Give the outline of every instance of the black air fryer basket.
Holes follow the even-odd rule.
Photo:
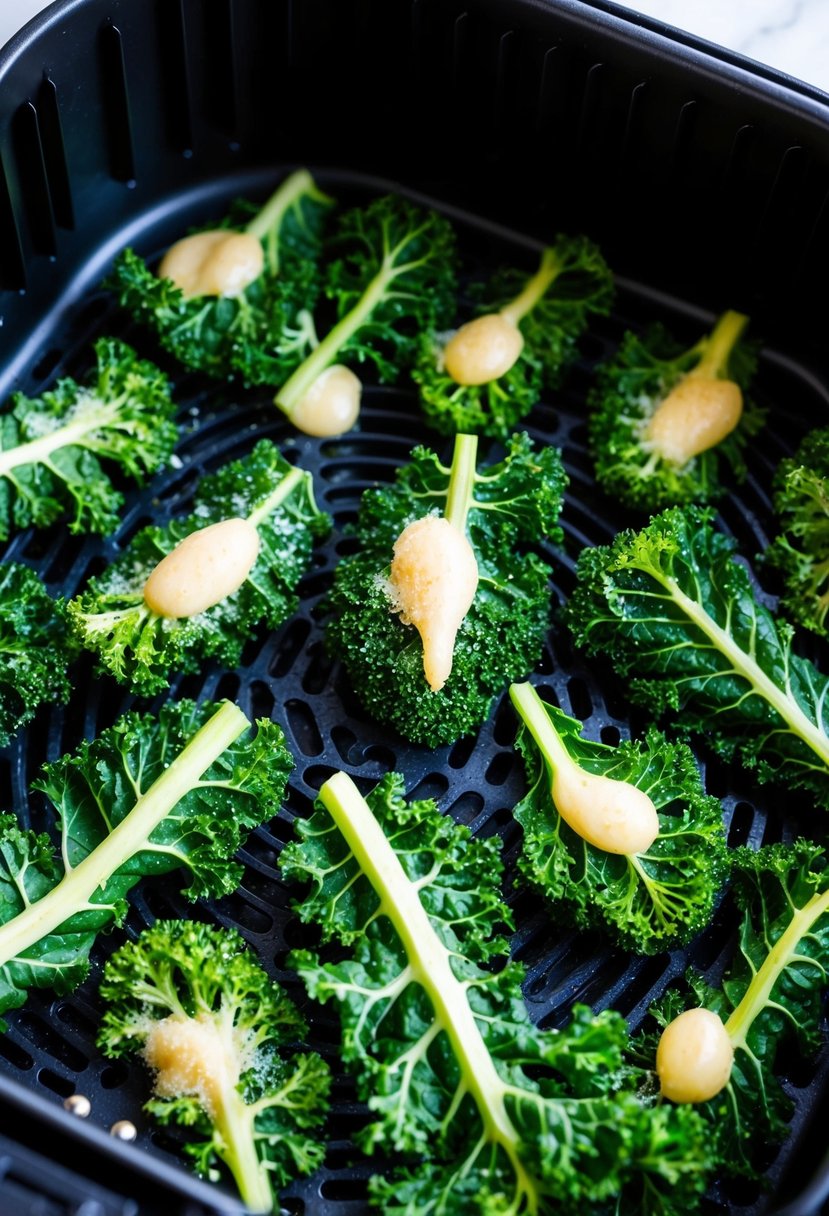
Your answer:
[[[143,492],[129,491],[122,527],[111,539],[69,537],[60,527],[15,535],[5,553],[38,569],[52,592],[70,595],[144,522],[186,509],[198,473],[245,453],[264,434],[315,476],[318,502],[334,516],[334,533],[303,582],[300,613],[275,634],[259,633],[234,672],[207,665],[201,676],[175,680],[170,696],[231,697],[251,716],[273,716],[284,728],[296,762],[285,809],[244,848],[245,878],[239,893],[197,913],[236,927],[301,1003],[303,994],[283,962],[300,935],[276,861],[296,814],[306,814],[322,780],[340,768],[369,783],[393,767],[404,773],[409,793],[437,798],[443,810],[481,833],[502,835],[508,873],[514,873],[519,836],[510,811],[524,787],[513,749],[515,717],[504,699],[476,737],[433,752],[405,744],[364,716],[343,673],[325,654],[319,610],[363,488],[390,479],[415,442],[448,447],[422,425],[411,389],[369,387],[360,429],[339,439],[318,441],[294,433],[267,394],[184,374],[99,286],[116,252],[129,242],[149,257],[238,197],[264,198],[288,170],[303,164],[343,203],[395,188],[443,210],[457,221],[466,264],[523,260],[557,232],[585,232],[600,244],[619,281],[615,314],[594,326],[564,390],[542,401],[528,420],[532,437],[562,446],[571,482],[563,515],[566,542],[550,550],[556,605],[567,600],[579,549],[609,540],[626,518],[593,488],[583,402],[594,364],[614,348],[625,329],[659,319],[690,340],[725,307],[747,312],[764,343],[756,396],[770,411],[770,425],[751,453],[749,479],[722,504],[721,520],[749,557],[767,543],[771,473],[809,427],[829,420],[829,97],[605,5],[565,0],[65,0],[33,21],[0,56],[0,397],[18,388],[34,396],[63,374],[82,375],[98,334],[120,334],[171,373],[184,427],[180,458]],[[229,1188],[198,1182],[183,1164],[174,1133],[155,1130],[141,1112],[149,1087],[142,1069],[104,1061],[95,1046],[100,964],[113,947],[156,917],[190,913],[173,880],[138,886],[126,926],[98,945],[90,980],[66,999],[34,992],[0,1038],[0,1213],[199,1214],[242,1211]],[[514,950],[527,968],[526,998],[535,1021],[560,1026],[575,1000],[620,1010],[636,1029],[650,1002],[692,962],[715,975],[730,946],[732,925],[722,917],[688,950],[635,960],[592,935],[562,929],[538,900],[518,890]],[[789,1139],[768,1161],[769,1189],[734,1185],[714,1192],[714,1209],[753,1216],[817,1212],[829,1187],[821,1133],[829,1110],[828,1046],[783,1076],[795,1108]],[[40,808],[25,791],[39,768],[112,722],[134,700],[82,660],[68,707],[46,711],[0,755],[2,805],[39,825]],[[535,675],[592,736],[612,743],[640,726],[615,678],[575,653],[564,630],[556,628]],[[338,1079],[325,1169],[285,1193],[287,1212],[342,1216],[364,1211],[369,1167],[349,1141],[366,1116],[348,1080]],[[755,784],[699,749],[708,789],[723,800],[731,844],[765,842],[815,831],[808,800]],[[313,1044],[336,1065],[336,1028],[331,1015],[313,1013]],[[93,1112],[85,1123],[63,1111],[63,1101],[76,1091],[90,1097]],[[121,1144],[108,1130],[124,1118],[139,1128],[136,1143]]]

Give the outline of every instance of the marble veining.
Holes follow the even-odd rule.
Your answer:
[[[829,3],[825,0],[730,0],[647,0],[636,0],[630,4],[617,0],[621,4],[666,24],[681,29],[786,73],[829,92]]]

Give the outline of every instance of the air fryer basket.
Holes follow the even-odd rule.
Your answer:
[[[444,810],[483,834],[499,833],[511,878],[519,842],[510,811],[523,789],[512,709],[503,699],[477,736],[433,752],[406,744],[366,720],[341,669],[325,655],[320,606],[364,487],[391,479],[414,442],[450,447],[422,425],[411,389],[369,387],[359,431],[323,442],[294,434],[263,391],[209,383],[176,367],[97,285],[117,249],[131,241],[149,256],[239,195],[262,199],[287,169],[302,163],[342,202],[397,188],[443,209],[457,221],[466,264],[530,263],[538,243],[558,231],[584,231],[600,242],[620,281],[614,316],[595,326],[563,391],[542,401],[528,421],[533,438],[562,446],[571,481],[563,516],[565,544],[550,549],[556,606],[572,591],[575,559],[583,545],[607,542],[627,517],[594,489],[585,442],[584,399],[593,364],[614,349],[625,328],[659,318],[688,339],[725,306],[748,312],[765,343],[756,396],[770,411],[770,425],[751,454],[749,480],[722,503],[721,520],[750,558],[767,542],[770,473],[807,428],[829,418],[829,370],[825,353],[829,111],[818,94],[632,25],[617,10],[565,0],[510,0],[72,0],[49,10],[7,49],[0,70],[0,389],[38,393],[59,375],[83,373],[98,334],[120,334],[172,374],[183,432],[180,460],[142,492],[129,491],[122,526],[113,538],[72,538],[59,528],[16,535],[5,554],[36,567],[53,592],[70,595],[145,522],[185,510],[199,474],[249,450],[256,436],[270,435],[290,459],[313,471],[319,504],[332,513],[336,527],[302,583],[300,612],[279,631],[252,639],[236,672],[212,667],[174,683],[170,695],[236,699],[249,716],[274,716],[284,727],[297,764],[283,813],[247,841],[243,887],[218,905],[189,907],[173,881],[142,883],[133,897],[126,932],[132,935],[157,916],[197,915],[239,928],[273,974],[304,1002],[284,957],[303,938],[278,871],[278,853],[325,778],[341,767],[368,784],[393,767],[404,773],[410,794],[436,797]],[[34,992],[0,1041],[0,1211],[205,1213],[241,1211],[229,1190],[201,1184],[180,1163],[175,1132],[155,1130],[140,1113],[148,1083],[140,1068],[103,1061],[95,1047],[99,964],[123,937],[119,931],[98,945],[91,980],[66,999]],[[650,1002],[692,962],[715,976],[732,946],[730,902],[689,950],[634,960],[596,936],[564,930],[539,900],[518,888],[510,893],[518,926],[513,949],[527,967],[526,995],[532,1017],[546,1027],[561,1024],[574,1000],[618,1008],[637,1028]],[[736,1184],[715,1191],[715,1208],[758,1216],[790,1202],[792,1214],[817,1211],[829,1184],[820,1136],[829,1090],[829,1047],[810,1062],[784,1062],[783,1080],[795,1108],[789,1139],[768,1161],[769,1191]],[[0,756],[2,803],[42,827],[45,807],[26,790],[38,767],[114,721],[135,700],[80,660],[69,706],[45,712]],[[642,726],[613,675],[575,654],[563,629],[553,628],[536,676],[592,736],[611,742]],[[287,1212],[342,1216],[363,1211],[369,1166],[351,1148],[350,1137],[365,1115],[347,1078],[338,1077],[325,1168],[283,1197]],[[708,789],[722,799],[732,844],[758,843],[816,831],[808,800],[751,781],[699,749]],[[312,1013],[313,1044],[336,1065],[336,1023],[329,1011]],[[62,1112],[61,1102],[76,1091],[92,1099],[86,1125]],[[106,1134],[119,1118],[138,1125],[137,1143],[122,1145]]]

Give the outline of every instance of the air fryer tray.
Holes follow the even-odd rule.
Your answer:
[[[332,539],[317,548],[301,589],[301,609],[280,630],[252,637],[235,672],[207,664],[201,675],[175,679],[169,697],[233,698],[250,717],[273,716],[283,727],[296,762],[284,808],[274,821],[252,833],[242,853],[246,872],[239,892],[214,904],[188,905],[174,879],[142,882],[133,895],[125,933],[133,936],[157,917],[197,916],[238,928],[268,968],[307,1010],[301,986],[283,964],[288,950],[309,939],[291,912],[292,893],[281,880],[277,860],[295,816],[307,814],[321,782],[342,768],[366,788],[390,768],[403,772],[410,796],[436,798],[443,810],[478,833],[502,837],[509,899],[516,913],[515,954],[527,968],[526,996],[531,1015],[542,1027],[562,1025],[574,1001],[620,1010],[637,1030],[649,1004],[692,963],[716,978],[733,947],[734,916],[727,896],[709,928],[688,948],[638,960],[608,945],[601,935],[571,931],[536,897],[514,884],[520,835],[510,811],[524,789],[521,766],[512,749],[516,717],[504,696],[478,734],[434,751],[410,745],[372,723],[361,710],[344,672],[324,652],[322,601],[338,559],[353,548],[347,532],[365,487],[390,481],[415,442],[426,442],[447,458],[452,445],[423,426],[411,387],[368,386],[359,429],[337,439],[317,440],[297,434],[275,409],[267,390],[246,390],[184,372],[115,306],[112,297],[96,288],[53,325],[47,352],[28,372],[23,387],[33,395],[62,375],[82,376],[91,363],[91,342],[100,334],[118,334],[171,374],[183,434],[173,464],[142,491],[128,490],[122,525],[112,538],[74,538],[60,527],[17,534],[5,554],[35,567],[53,592],[70,596],[113,557],[140,526],[186,511],[199,475],[247,452],[261,435],[272,437],[289,459],[313,472],[318,502],[335,519]],[[0,1195],[21,1196],[19,1212],[76,1211],[63,1184],[50,1181],[53,1208],[36,1207],[47,1173],[26,1148],[71,1158],[80,1124],[59,1108],[73,1092],[89,1096],[93,1112],[80,1135],[101,1163],[93,1181],[78,1184],[78,1195],[95,1195],[101,1212],[128,1212],[97,1189],[102,1179],[115,1187],[131,1159],[145,1171],[162,1171],[163,1206],[146,1211],[210,1211],[210,1194],[221,1211],[238,1210],[230,1189],[206,1191],[180,1162],[175,1131],[155,1129],[140,1111],[149,1086],[141,1066],[103,1060],[93,1044],[101,1010],[97,992],[101,963],[124,937],[120,930],[96,944],[90,980],[65,999],[34,991],[0,1038],[0,1093],[11,1081],[2,1132],[9,1134]],[[645,286],[622,280],[613,316],[594,324],[562,392],[546,396],[527,421],[532,439],[561,446],[570,480],[563,513],[564,544],[542,550],[553,567],[553,604],[558,610],[573,588],[575,560],[583,546],[608,542],[620,526],[642,523],[595,490],[586,446],[585,397],[594,363],[614,350],[625,329],[659,318],[690,344],[713,318],[675,299],[654,298]],[[829,408],[828,391],[780,351],[763,349],[754,397],[770,409],[769,424],[749,455],[749,479],[723,500],[720,521],[749,559],[765,546],[771,526],[769,484],[776,463]],[[139,703],[107,677],[96,679],[88,656],[76,663],[70,704],[45,711],[0,756],[1,801],[41,831],[50,819],[40,798],[26,792],[39,767],[94,735],[136,703],[155,711],[165,698]],[[350,1146],[350,1136],[366,1117],[337,1061],[335,1016],[310,1009],[310,1045],[325,1054],[337,1074],[325,1168],[285,1192],[286,1211],[311,1216],[349,1216],[365,1209],[365,1180],[383,1162],[366,1163]],[[779,1152],[768,1151],[769,1193],[746,1183],[714,1188],[714,1210],[760,1216],[801,1190],[822,1154],[818,1136],[829,1058],[827,1046],[811,1061],[783,1061],[782,1082],[795,1103],[790,1136]],[[610,671],[575,654],[565,630],[555,623],[534,676],[565,710],[583,721],[589,736],[612,744],[645,724]],[[709,755],[703,746],[697,749],[708,791],[722,799],[731,844],[757,845],[815,831],[808,799],[773,787],[756,788],[748,774]],[[481,269],[507,261],[532,266],[536,244],[454,211],[466,264]],[[237,194],[262,198],[284,171],[276,166],[258,177],[228,178],[181,202],[180,228],[206,220]],[[341,200],[361,198],[395,185],[312,167],[320,183]],[[137,1142],[124,1147],[105,1133],[120,1118],[138,1127]],[[480,458],[498,455],[498,445],[481,440]],[[801,1198],[797,1211],[815,1211],[818,1200]],[[811,656],[826,660],[825,647],[807,642]],[[785,420],[775,405],[786,402]]]
[[[173,879],[138,885],[124,932],[134,935],[157,916],[199,916],[236,926],[300,1004],[308,1004],[283,958],[304,940],[277,868],[278,853],[328,773],[342,768],[367,785],[393,767],[404,772],[409,794],[435,796],[443,810],[483,833],[501,834],[511,884],[519,840],[510,810],[525,787],[512,748],[516,719],[505,697],[475,737],[435,751],[410,747],[365,719],[342,672],[325,657],[320,606],[364,488],[390,479],[417,440],[448,454],[451,444],[424,429],[410,389],[369,387],[359,431],[321,442],[294,433],[263,391],[210,383],[181,371],[96,287],[117,249],[130,242],[152,256],[188,227],[219,215],[234,195],[263,199],[286,171],[304,163],[342,203],[405,183],[422,189],[458,221],[466,265],[480,270],[515,259],[531,267],[539,242],[558,230],[591,234],[621,277],[614,315],[593,327],[564,391],[542,401],[527,422],[533,438],[562,446],[571,482],[563,513],[564,545],[548,550],[557,608],[572,590],[576,554],[633,520],[593,489],[583,406],[593,364],[614,348],[626,327],[660,319],[690,342],[725,307],[747,311],[764,347],[754,395],[772,414],[751,456],[749,482],[722,502],[721,521],[749,559],[766,544],[772,470],[807,428],[828,419],[829,124],[826,96],[677,34],[669,37],[604,0],[164,0],[65,0],[44,13],[0,55],[0,400],[15,387],[34,396],[62,375],[84,375],[97,334],[119,334],[170,372],[180,407],[180,460],[143,492],[128,489],[122,528],[107,540],[79,539],[58,528],[15,536],[4,553],[38,568],[53,592],[70,595],[145,523],[187,510],[198,475],[244,453],[263,434],[315,476],[317,498],[335,519],[332,541],[317,547],[297,616],[274,634],[253,637],[236,672],[211,668],[174,684],[170,697],[232,697],[251,716],[272,715],[284,728],[297,763],[282,813],[247,840],[242,889],[214,906],[187,905]],[[91,980],[66,999],[35,992],[0,1037],[0,1216],[212,1216],[242,1211],[230,1188],[197,1181],[181,1161],[174,1130],[155,1131],[140,1114],[148,1083],[140,1068],[102,1060],[95,1047],[99,966],[123,937],[122,929],[97,943]],[[532,1017],[545,1027],[563,1023],[574,1000],[621,1010],[636,1030],[650,1002],[692,962],[715,978],[732,949],[733,917],[729,899],[691,949],[639,960],[556,923],[539,900],[510,886],[518,930],[512,945],[528,970],[525,991]],[[829,1046],[812,1059],[779,1062],[795,1109],[788,1141],[768,1158],[768,1194],[748,1185],[716,1188],[712,1200],[720,1214],[812,1216],[829,1192],[823,1128],[829,1108]],[[43,829],[51,816],[28,788],[39,767],[108,725],[135,701],[81,658],[67,708],[46,711],[0,755],[0,805]],[[338,1075],[324,1170],[286,1190],[282,1206],[294,1216],[355,1216],[366,1210],[366,1179],[385,1162],[361,1160],[350,1141],[366,1117],[350,1081]],[[581,658],[557,624],[534,675],[593,736],[612,742],[644,724],[611,672]],[[753,783],[699,748],[707,789],[721,798],[732,845],[822,832],[806,797]],[[335,1013],[311,1009],[311,1041],[339,1071]],[[91,1098],[89,1120],[69,1117],[61,1104],[75,1091]],[[118,1143],[107,1130],[124,1118],[137,1126],[136,1143]],[[799,643],[829,671],[827,647],[802,637]]]

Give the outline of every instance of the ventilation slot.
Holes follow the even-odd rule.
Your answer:
[[[670,170],[681,176],[683,163],[685,163],[687,151],[692,144],[695,127],[698,115],[698,105],[696,101],[690,100],[681,106],[678,116],[669,163]]]
[[[814,297],[815,292],[820,296],[824,289],[823,267],[829,255],[829,193],[825,193],[818,203],[814,223],[808,234],[798,267],[798,277],[794,298],[802,301],[801,308],[805,311],[807,301]]]
[[[537,156],[536,175],[533,188],[539,208],[546,210],[553,204],[560,217],[556,222],[564,228],[571,222],[561,211],[560,177],[563,165],[572,156],[572,142],[575,125],[568,113],[573,92],[570,67],[563,47],[557,45],[546,48],[540,63],[535,110],[533,146],[539,150],[543,149],[543,155]],[[580,228],[582,220],[571,225]]]
[[[234,0],[228,12],[222,11],[223,28],[217,23],[217,35],[226,40],[228,49],[222,48],[220,70],[231,75],[227,85],[229,111],[222,120],[237,141],[264,147],[272,158],[275,136],[279,138],[275,123],[262,123],[262,113],[274,115],[294,112],[298,90],[306,98],[308,73],[293,75],[294,16],[291,5],[284,0]],[[340,35],[332,35],[332,43],[343,52],[340,64],[354,62]],[[310,65],[315,79],[327,78],[324,71],[317,76],[317,65]],[[351,35],[358,40],[360,31],[354,30]],[[390,46],[403,42],[398,37]]]
[[[12,205],[8,182],[4,166],[0,161],[0,287],[4,290],[21,290],[26,286],[25,261]]]
[[[170,147],[188,154],[192,150],[193,140],[192,109],[191,104],[192,88],[191,69],[186,49],[188,44],[183,6],[183,0],[166,0],[165,4],[159,7],[159,56],[162,86],[166,103],[162,107]]]
[[[809,233],[804,251],[804,258],[808,256],[812,265],[815,261],[814,253],[819,249],[824,250],[829,242],[827,235],[829,228],[829,193],[825,193],[822,197],[816,211],[813,227]],[[824,260],[821,255],[818,259],[823,266]]]
[[[25,208],[32,248],[36,253],[51,256],[56,252],[55,222],[51,202],[37,110],[30,101],[19,108],[14,117],[12,126],[13,140],[23,203]]]
[[[455,91],[459,99],[464,95],[466,64],[468,56],[470,21],[468,13],[464,12],[456,18],[453,28],[452,57],[452,77]]]
[[[756,141],[756,131],[750,123],[742,126],[736,131],[731,148],[728,163],[725,170],[723,184],[727,186],[735,180],[744,180],[748,179],[747,164],[751,150]]]
[[[756,214],[757,194],[757,184],[756,177],[751,171],[751,159],[757,143],[757,133],[752,125],[748,124],[739,128],[734,136],[723,175],[721,199],[729,222],[733,222],[739,217],[742,224],[746,226],[750,216]]]
[[[236,82],[240,74],[240,66],[237,62],[237,46],[236,31],[232,8],[227,0],[216,0],[211,5],[199,7],[202,13],[203,25],[201,32],[204,50],[201,65],[203,76],[200,83],[201,90],[200,95],[205,114],[210,122],[229,138],[236,137],[238,104]]]
[[[426,73],[424,69],[424,47],[428,45],[425,35],[425,21],[423,0],[412,0],[410,15],[410,54],[413,84],[417,88],[422,87],[426,79]]]
[[[38,93],[38,115],[43,157],[54,218],[57,224],[66,229],[72,229],[75,223],[71,192],[56,84],[45,75]]]
[[[596,143],[594,136],[598,135],[598,126],[599,102],[605,70],[604,64],[596,63],[587,72],[584,89],[581,111],[578,122],[577,131],[577,145],[583,155]]]
[[[110,22],[102,28],[99,38],[100,63],[102,87],[102,109],[105,125],[110,172],[115,181],[132,182],[135,176],[134,147],[121,32]]]
[[[536,132],[540,134],[552,133],[555,129],[556,100],[559,89],[559,72],[561,52],[559,47],[551,47],[546,50],[543,58],[538,93],[535,126]]]
[[[762,265],[772,285],[789,278],[803,231],[803,202],[807,196],[807,155],[802,147],[792,145],[783,155],[758,225],[757,245],[763,247]]]
[[[720,219],[719,229],[714,228],[709,248],[714,249],[727,273],[726,289],[731,295],[730,283],[750,288],[756,277],[756,270],[753,266],[753,246],[749,235],[756,227],[768,186],[756,162],[758,150],[757,132],[752,124],[744,124],[736,130],[727,157],[720,189],[716,192],[716,183],[712,181],[710,196],[704,203],[706,213],[701,228],[705,229],[715,205]],[[739,307],[738,297],[734,294],[730,307]],[[739,243],[734,240],[735,232],[742,234]]]
[[[642,140],[637,141],[637,131],[641,126],[643,113],[647,99],[648,87],[647,82],[640,82],[633,88],[630,98],[624,131],[619,146],[619,156],[620,166],[623,172],[638,173],[639,165],[631,153],[637,146],[642,147]]]
[[[513,31],[507,31],[499,38],[497,49],[495,83],[493,98],[494,106],[494,126],[497,133],[498,146],[503,142],[510,129],[508,118],[510,91],[510,70],[514,60],[513,52],[515,35]]]
[[[322,739],[311,709],[306,703],[295,699],[286,702],[285,708],[292,737],[297,747],[303,756],[312,757],[320,755],[324,751]]]

